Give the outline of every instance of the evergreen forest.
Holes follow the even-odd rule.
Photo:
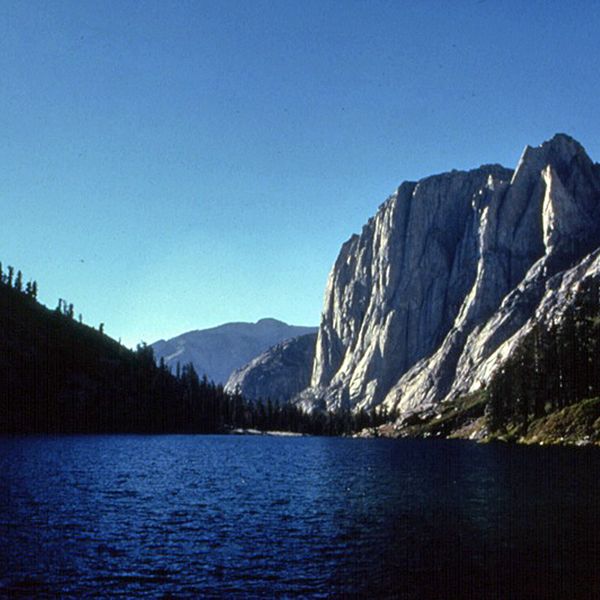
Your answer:
[[[112,432],[159,433],[225,433],[239,428],[330,435],[343,435],[387,422],[394,417],[384,411],[324,413],[307,414],[292,404],[281,405],[270,400],[249,402],[240,396],[226,394],[222,387],[198,375],[191,364],[182,365],[172,374],[163,362],[156,364],[152,349],[143,343],[132,351],[106,335],[102,322],[97,329],[84,324],[81,314],[76,319],[74,305],[61,298],[55,310],[51,310],[39,303],[37,281],[24,281],[22,273],[9,266],[5,271],[0,263],[0,433],[89,433]]]
[[[488,427],[492,432],[508,432],[525,433],[534,421],[585,400],[600,396],[600,287],[598,282],[588,280],[581,284],[575,297],[570,299],[562,316],[549,326],[536,323],[493,378],[486,390],[487,400],[485,413]]]

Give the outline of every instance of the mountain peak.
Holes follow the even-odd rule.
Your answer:
[[[567,134],[561,133],[557,133],[550,139],[535,147],[527,145],[523,151],[516,169],[515,170],[511,183],[515,183],[520,179],[529,179],[532,175],[537,178],[546,166],[551,165],[556,171],[560,173],[567,168],[573,159],[578,156],[582,158],[586,162],[591,162],[583,146],[576,140]]]
[[[275,326],[275,325],[279,326],[280,325],[287,326],[287,323],[284,322],[274,318],[266,317],[267,318],[262,318],[257,321],[255,325],[271,325]]]
[[[547,154],[551,157],[566,159],[570,159],[579,154],[586,154],[585,150],[581,144],[572,137],[564,133],[556,133],[551,139],[541,144],[538,148],[545,150]]]

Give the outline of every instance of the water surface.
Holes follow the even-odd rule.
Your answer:
[[[599,566],[600,452],[593,449],[544,448],[470,444],[465,442],[216,436],[31,436],[0,438],[0,595],[46,596],[251,597],[548,598],[597,597],[600,584]]]

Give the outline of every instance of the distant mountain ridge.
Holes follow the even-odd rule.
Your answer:
[[[273,318],[263,318],[255,323],[243,322],[233,322],[206,329],[187,332],[167,340],[160,340],[151,344],[157,360],[163,358],[167,366],[175,370],[177,363],[183,365],[191,362],[200,375],[206,374],[209,379],[224,385],[233,371],[240,368],[271,347],[285,340],[316,332],[318,327],[297,326],[288,324]]]

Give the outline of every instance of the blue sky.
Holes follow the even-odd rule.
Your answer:
[[[105,321],[108,334],[130,345],[234,320],[255,320],[269,315],[296,324],[318,324],[327,275],[342,242],[356,232],[400,182],[455,168],[471,168],[494,161],[514,167],[524,144],[539,144],[559,130],[577,137],[595,160],[600,160],[600,2],[402,2],[304,1],[16,2],[0,1],[0,232],[2,239],[0,259],[39,280],[41,300],[54,308],[59,297],[67,298],[92,326]]]

